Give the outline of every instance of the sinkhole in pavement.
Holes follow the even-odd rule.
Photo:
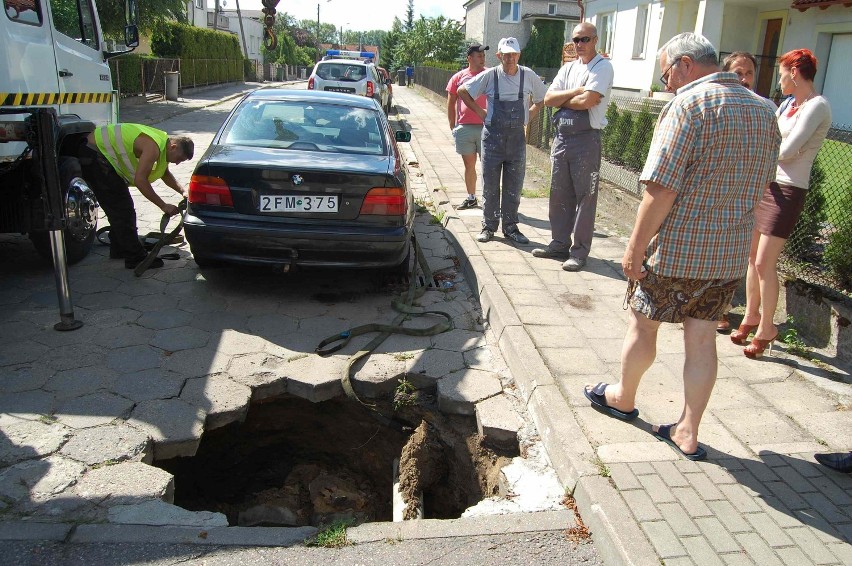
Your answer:
[[[231,526],[320,526],[343,520],[357,523],[393,520],[394,515],[440,519],[458,518],[467,507],[498,493],[500,468],[511,462],[511,454],[498,454],[481,444],[474,418],[440,414],[419,403],[399,408],[390,426],[353,401],[337,399],[315,404],[296,397],[285,396],[253,404],[245,421],[205,433],[196,456],[156,461],[155,465],[175,475],[175,504],[188,510],[222,512]],[[394,511],[394,460],[398,460],[400,498]],[[389,406],[381,408],[384,415],[393,412]]]

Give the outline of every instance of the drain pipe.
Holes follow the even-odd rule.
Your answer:
[[[584,8],[583,0],[576,0],[578,6],[580,10],[580,22],[582,23],[584,20],[585,6]]]
[[[395,458],[392,464],[392,476],[393,480],[392,495],[392,519],[395,523],[404,521],[404,513],[406,508],[406,504],[399,489],[399,458]],[[424,519],[423,498],[422,493],[417,495],[416,505],[417,513],[417,519]]]

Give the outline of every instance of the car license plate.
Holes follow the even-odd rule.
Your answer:
[[[305,195],[292,196],[290,195],[261,195],[259,202],[259,212],[286,212],[309,213],[334,213],[338,211],[338,196],[327,196]]]
[[[325,91],[333,92],[346,93],[354,94],[355,93],[355,89],[353,88],[339,87],[325,87]]]

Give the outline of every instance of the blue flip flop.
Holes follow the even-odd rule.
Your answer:
[[[605,390],[608,384],[600,382],[590,390],[584,388],[584,395],[591,403],[593,407],[611,416],[624,421],[630,421],[638,417],[639,413],[638,408],[628,412],[624,412],[609,406],[605,397]]]
[[[707,452],[700,444],[694,453],[686,453],[671,439],[670,434],[672,428],[676,426],[677,422],[673,424],[663,425],[659,425],[659,430],[653,433],[656,438],[667,443],[689,460],[694,461],[699,461],[707,459]]]

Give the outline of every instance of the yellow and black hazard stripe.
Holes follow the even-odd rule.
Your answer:
[[[21,106],[35,106],[44,105],[67,104],[108,103],[112,101],[112,92],[100,93],[4,93],[0,92],[0,107]]]

